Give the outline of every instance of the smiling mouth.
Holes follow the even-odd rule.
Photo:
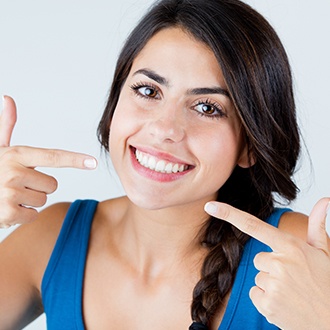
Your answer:
[[[156,172],[163,173],[171,174],[174,173],[180,173],[188,170],[190,167],[189,165],[185,164],[176,163],[170,162],[166,160],[157,158],[157,157],[150,155],[139,150],[135,149],[134,152],[136,159],[140,165]]]

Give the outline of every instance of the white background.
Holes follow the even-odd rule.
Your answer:
[[[79,198],[94,198],[100,200],[124,194],[114,172],[101,154],[95,131],[105,103],[117,55],[125,38],[152,0],[92,0],[59,0],[55,1],[35,0],[0,0],[0,94],[12,95],[17,101],[19,118],[11,144],[28,145],[51,148],[59,148],[93,154],[100,160],[100,167],[94,172],[66,169],[44,169],[48,173],[55,175],[59,182],[59,189],[50,197],[47,205],[54,202]],[[328,173],[330,166],[328,141],[330,137],[330,48],[329,44],[330,26],[330,0],[246,0],[269,19],[279,34],[288,52],[294,73],[299,123],[310,158],[304,153],[296,179],[302,191],[293,206],[297,210],[308,213],[319,198],[330,194],[330,181]],[[45,320],[43,316],[25,329],[34,330],[45,329]],[[10,233],[11,229],[0,231],[0,240]]]

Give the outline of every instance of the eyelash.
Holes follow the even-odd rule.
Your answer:
[[[227,116],[226,115],[226,114],[221,106],[217,103],[209,99],[205,99],[197,102],[192,107],[192,111],[193,109],[196,113],[196,114],[202,117],[205,117],[213,119],[219,119]],[[151,101],[155,99],[160,94],[159,91],[158,87],[150,83],[146,83],[140,82],[138,83],[132,84],[130,87],[136,96],[140,97],[149,101]],[[195,109],[199,106],[201,105],[209,106],[214,109],[214,114],[209,114],[201,112]],[[142,88],[144,88],[153,90],[156,95],[155,97],[151,97],[143,94],[139,91]]]
[[[152,90],[157,93],[157,97],[159,94],[159,92],[157,87],[152,84],[148,83],[144,83],[140,82],[141,83],[136,83],[130,86],[131,90],[133,91],[135,95],[147,100],[151,100],[155,99],[155,97],[151,97],[143,94],[138,90],[141,88],[148,88]]]
[[[210,100],[211,99],[205,99],[207,100],[199,101],[192,107],[195,112],[196,110],[197,115],[204,117],[207,117],[213,119],[219,119],[225,117],[227,117],[226,114],[223,109],[219,104],[215,102]],[[201,112],[197,110],[196,109],[197,106],[201,106],[199,105],[210,106],[212,109],[213,107],[214,112],[213,114],[209,114]]]

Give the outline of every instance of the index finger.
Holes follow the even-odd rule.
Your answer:
[[[6,153],[16,161],[25,167],[29,167],[33,168],[37,167],[70,168],[89,169],[93,169],[97,167],[97,162],[95,158],[89,155],[84,154],[80,153],[57,149],[49,149],[21,146],[8,149],[3,153]]]
[[[210,202],[205,205],[205,211],[211,215],[230,223],[243,232],[247,234],[261,242],[267,245],[274,251],[283,250],[287,244],[286,243],[287,234],[281,231],[277,228],[269,224],[246,212],[237,209],[227,204],[216,202]]]

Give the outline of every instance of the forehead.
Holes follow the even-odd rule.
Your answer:
[[[164,29],[155,34],[147,43],[135,59],[131,71],[134,72],[142,67],[150,68],[166,77],[185,77],[185,81],[189,80],[193,82],[198,79],[202,84],[204,79],[206,84],[218,84],[225,88],[225,84],[222,72],[218,62],[212,50],[204,43],[195,39],[192,35],[180,28],[177,27]]]

